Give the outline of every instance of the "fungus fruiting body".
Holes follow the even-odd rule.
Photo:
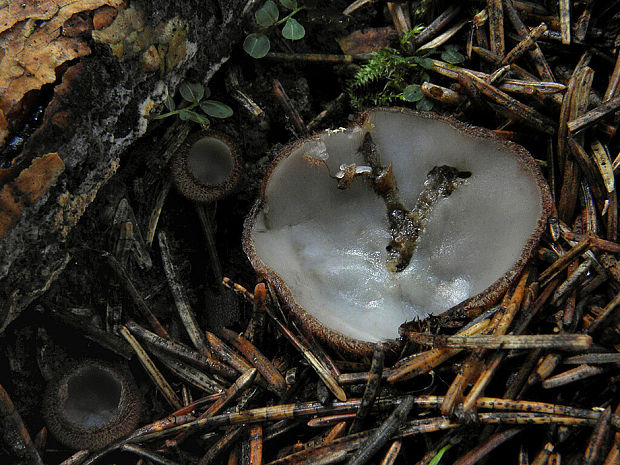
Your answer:
[[[69,447],[80,449],[99,449],[134,430],[139,420],[141,409],[141,401],[133,379],[125,368],[95,360],[86,360],[72,367],[61,376],[50,382],[47,388],[43,406],[43,414],[49,430],[58,441]]]
[[[212,131],[202,131],[189,135],[178,150],[172,164],[172,173],[175,184],[178,189],[185,197],[198,202],[208,203],[220,199],[232,191],[238,183],[240,176],[240,161],[232,144],[223,136]]]
[[[400,324],[453,310],[491,305],[508,286],[529,258],[543,230],[550,206],[550,192],[529,153],[518,145],[498,139],[488,130],[472,127],[438,115],[399,109],[374,109],[361,116],[360,123],[346,129],[324,132],[286,147],[273,162],[262,185],[261,196],[246,222],[243,245],[255,269],[273,283],[291,311],[322,339],[348,352],[368,353],[374,341],[397,339]],[[372,175],[355,177],[344,189],[331,177],[342,165],[372,165]],[[376,155],[370,155],[365,140],[370,140]]]
[[[213,131],[199,131],[188,136],[178,149],[172,163],[171,170],[175,185],[181,194],[193,202],[204,232],[211,267],[215,279],[213,285],[205,289],[210,310],[207,314],[210,328],[218,332],[220,328],[231,324],[238,319],[238,313],[230,294],[221,292],[223,275],[216,247],[214,226],[206,207],[227,196],[235,189],[241,177],[241,161],[233,144],[225,136]]]

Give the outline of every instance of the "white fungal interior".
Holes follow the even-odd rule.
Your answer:
[[[488,141],[463,134],[446,123],[412,115],[377,110],[370,115],[375,126],[371,133],[384,166],[391,162],[401,198],[408,209],[413,207],[428,172],[435,166],[448,165],[471,172],[472,176],[447,198],[441,199],[432,210],[409,265],[401,272],[390,272],[386,267],[386,247],[391,239],[384,202],[366,181],[356,178],[347,190],[339,190],[324,166],[309,163],[303,154],[327,149],[330,171],[336,174],[341,164],[365,165],[359,150],[364,134],[360,128],[349,131],[329,131],[304,144],[279,163],[270,176],[266,187],[264,208],[258,215],[251,234],[256,253],[264,263],[283,279],[296,302],[328,328],[355,339],[372,342],[398,337],[398,328],[403,322],[443,312],[461,302],[482,292],[506,273],[518,260],[542,213],[541,193],[532,174],[522,168],[514,154]]]
[[[192,145],[189,152],[187,160],[189,168],[196,178],[202,183],[206,185],[214,185],[224,182],[231,172],[233,165],[233,161],[229,147],[222,141],[213,137],[204,137]]]

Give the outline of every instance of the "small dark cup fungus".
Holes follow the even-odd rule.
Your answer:
[[[178,150],[172,163],[172,174],[176,187],[185,197],[196,202],[209,203],[224,197],[234,189],[239,181],[241,169],[240,161],[231,142],[221,135],[212,131],[201,131],[196,133],[189,135]]]
[[[69,447],[79,449],[99,449],[128,434],[136,428],[140,417],[141,401],[137,388],[128,370],[123,367],[95,360],[88,360],[79,363],[48,384],[43,405],[43,415],[49,430],[59,442]]]
[[[320,133],[285,147],[276,158],[262,183],[261,196],[246,221],[243,246],[254,268],[273,284],[292,313],[320,338],[336,348],[355,355],[370,355],[375,341],[389,341],[394,348],[400,324],[434,315],[450,318],[474,307],[488,307],[497,301],[530,258],[545,226],[552,202],[548,188],[529,152],[516,144],[499,139],[492,132],[434,114],[394,108],[369,110],[352,128]]]
[[[215,278],[214,293],[210,288],[206,289],[207,301],[219,300],[220,304],[213,304],[215,310],[208,312],[208,322],[210,330],[218,332],[220,327],[229,325],[238,319],[238,314],[234,300],[229,292],[222,293],[222,270],[216,247],[214,229],[205,206],[226,196],[234,190],[240,179],[241,161],[233,144],[222,135],[213,131],[202,131],[189,135],[179,148],[172,162],[172,174],[176,187],[183,196],[193,201],[203,229],[212,270]],[[224,311],[216,310],[223,307]]]

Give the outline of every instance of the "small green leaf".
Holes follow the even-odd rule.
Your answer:
[[[411,102],[417,102],[423,99],[424,96],[421,89],[420,85],[416,84],[411,84],[406,87],[403,91],[403,100]]]
[[[168,110],[170,111],[174,111],[175,109],[175,104],[173,99],[167,89],[167,96],[166,94],[165,104]]]
[[[225,118],[229,117],[233,114],[233,110],[227,105],[221,102],[212,100],[206,100],[200,104],[200,107],[207,115],[218,118]]]
[[[292,40],[298,40],[304,37],[305,33],[305,29],[295,18],[289,18],[286,22],[282,30],[282,34],[284,38]]]
[[[455,49],[451,48],[450,49],[443,51],[441,55],[442,60],[443,60],[448,63],[452,64],[456,64],[461,63],[465,61],[465,57],[459,52]]]
[[[189,102],[193,103],[197,103],[203,98],[205,90],[203,85],[199,83],[193,83],[183,82],[179,87],[179,91],[183,99]]]
[[[281,4],[286,8],[292,10],[296,9],[297,7],[297,0],[280,0],[280,4]]]
[[[445,453],[445,452],[451,448],[451,447],[450,443],[439,450],[439,451],[431,460],[428,465],[438,465],[439,462]]]
[[[193,121],[203,126],[209,126],[211,121],[205,116],[190,110],[183,109],[179,112],[179,116],[181,120],[188,121],[186,120]]]
[[[413,57],[414,62],[416,63],[425,69],[430,70],[434,69],[434,64],[432,59],[424,57],[419,57],[415,56],[417,57]]]
[[[258,59],[263,57],[269,52],[270,48],[270,42],[267,36],[263,34],[252,33],[248,35],[244,41],[243,45],[243,49],[251,56]]]
[[[256,22],[260,25],[264,27],[269,27],[273,25],[277,22],[279,15],[279,11],[277,5],[271,0],[267,0],[263,6],[257,10],[255,14]]]
[[[421,111],[428,111],[432,110],[433,106],[433,105],[432,101],[431,101],[425,97],[424,97],[416,103],[416,109],[420,110]]]

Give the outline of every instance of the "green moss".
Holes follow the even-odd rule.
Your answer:
[[[358,108],[381,105],[387,105],[397,100],[402,100],[402,91],[409,83],[413,76],[414,72],[418,67],[415,62],[411,62],[397,50],[393,48],[384,48],[374,54],[367,64],[362,65],[355,75],[348,89],[352,104]]]

